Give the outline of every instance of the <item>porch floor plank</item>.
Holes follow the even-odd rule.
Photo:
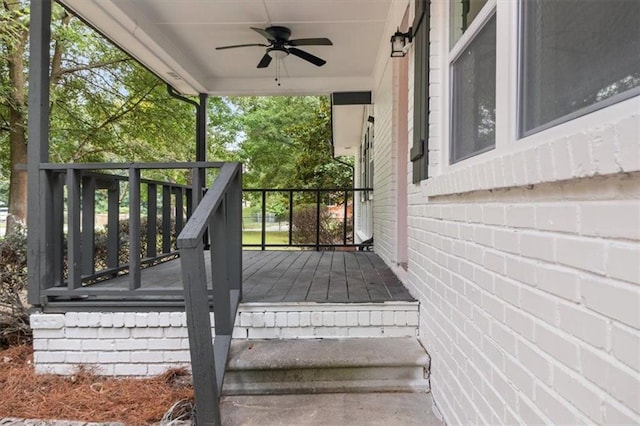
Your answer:
[[[288,302],[305,301],[309,292],[315,272],[322,255],[322,252],[303,252],[303,257],[306,259],[303,267],[292,284],[288,292],[284,297],[283,301]]]
[[[310,251],[243,251],[243,302],[316,302],[355,303],[397,301],[414,301],[410,294],[394,274],[374,252]],[[173,260],[142,270],[142,289],[171,288],[178,288],[182,287],[180,264],[180,260]],[[88,287],[101,288],[127,288],[129,283],[126,275]],[[211,277],[210,262],[206,261],[207,273]]]
[[[327,301],[330,280],[331,260],[333,252],[325,251],[320,252],[321,256],[320,260],[314,273],[309,291],[305,300],[314,302]]]

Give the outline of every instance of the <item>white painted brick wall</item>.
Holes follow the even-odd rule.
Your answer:
[[[35,366],[38,373],[73,374],[78,365],[92,366],[101,374],[119,376],[145,376],[159,374],[171,367],[189,366],[190,362],[188,335],[184,313],[157,312],[101,313],[72,312],[64,314],[33,314],[30,319],[34,334]],[[269,339],[300,338],[361,337],[404,337],[417,335],[419,317],[418,304],[414,302],[389,302],[381,304],[340,305],[307,303],[281,304],[266,304],[252,303],[240,305],[232,337],[241,339],[252,338]]]
[[[436,403],[449,422],[498,423],[640,423],[640,251],[638,215],[618,211],[615,207],[635,212],[640,200],[640,173],[597,177],[504,190],[425,198],[410,205],[410,253],[408,288],[421,304],[420,337],[432,358],[432,389]]]
[[[375,252],[390,265],[396,265],[396,241],[393,237],[396,229],[396,200],[395,189],[397,185],[396,157],[397,153],[396,142],[392,137],[396,132],[393,126],[393,110],[394,104],[393,91],[387,90],[378,90],[375,97],[374,112],[375,119],[374,130],[374,189],[373,212],[374,219],[373,226],[373,233],[375,240]],[[393,75],[393,65],[392,61],[388,61],[379,83],[379,87],[390,87],[394,84]]]
[[[474,423],[557,423],[640,424],[640,108],[639,98],[597,113],[607,117],[606,122],[580,119],[584,126],[569,125],[573,133],[538,135],[530,141],[506,141],[493,152],[450,166],[438,163],[442,150],[448,149],[447,127],[443,115],[448,87],[441,86],[449,69],[443,24],[447,2],[432,2],[430,116],[431,179],[408,187],[409,265],[406,285],[420,303],[420,338],[432,358],[431,383],[435,402],[449,424]],[[395,236],[376,233],[376,247],[394,247]],[[393,85],[379,85],[374,99],[392,99]],[[383,184],[394,178],[392,169],[376,169],[376,182]],[[392,115],[382,117],[382,108],[376,110],[376,122],[392,128]],[[385,218],[374,217],[376,230],[388,226]],[[390,206],[378,204],[375,211],[386,212]],[[409,113],[410,141],[414,115]],[[382,258],[391,265],[390,255]],[[414,83],[409,77],[410,93]]]

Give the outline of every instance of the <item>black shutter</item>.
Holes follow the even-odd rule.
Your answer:
[[[413,145],[410,152],[410,158],[413,164],[413,184],[428,178],[428,136],[429,114],[429,60],[430,0],[416,0],[415,7],[415,17],[413,25],[414,39],[414,109],[413,132]]]

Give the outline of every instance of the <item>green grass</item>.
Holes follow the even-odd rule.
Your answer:
[[[265,242],[268,244],[288,244],[288,231],[266,231],[266,238]],[[244,230],[242,236],[243,234],[243,244],[261,244],[261,230]]]

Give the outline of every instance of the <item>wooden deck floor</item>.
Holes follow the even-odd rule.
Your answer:
[[[245,251],[243,261],[243,301],[248,302],[380,302],[394,300],[409,301],[414,300],[396,276],[375,253],[368,252],[312,251]]]
[[[394,274],[374,252],[307,251],[243,251],[243,302],[321,302],[352,303],[398,301],[414,301],[410,294]],[[142,271],[142,288],[181,287],[180,261],[174,260]],[[128,277],[124,276],[104,283],[100,286],[116,287],[126,286]]]

